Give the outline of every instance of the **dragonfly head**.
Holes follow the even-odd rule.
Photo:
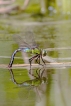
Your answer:
[[[42,53],[43,56],[46,56],[47,55],[47,51],[43,50]]]

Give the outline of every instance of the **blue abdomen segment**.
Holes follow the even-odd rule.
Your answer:
[[[23,52],[30,52],[30,49],[29,48],[25,48],[24,47]]]

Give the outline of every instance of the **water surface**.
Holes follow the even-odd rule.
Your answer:
[[[41,102],[37,102],[35,93],[33,89],[31,89],[31,93],[29,94],[26,89],[23,87],[19,88],[12,82],[10,74],[8,69],[0,69],[0,102],[1,106],[7,106],[5,105],[16,106],[24,106],[22,105],[29,106],[50,106],[70,106],[71,102],[70,100],[71,96],[71,68],[69,67],[65,67],[62,69],[47,69],[46,72],[47,73],[48,83],[45,85],[47,86],[46,91],[46,95],[42,95],[42,98],[44,99],[40,99],[40,101]],[[40,25],[38,24],[33,26],[32,24],[28,25],[25,26],[23,23],[19,24],[16,23],[14,24],[12,19],[8,21],[10,23],[3,22],[1,23],[0,32],[0,56],[4,56],[2,57],[0,57],[0,64],[8,64],[10,60],[10,57],[14,50],[18,48],[18,46],[13,38],[13,35],[30,29],[31,30],[35,33],[36,38],[35,40],[37,41],[41,48],[45,48],[43,49],[50,48],[59,48],[66,47],[66,48],[71,46],[71,22],[67,23],[68,22],[61,23],[49,24],[45,25],[45,24]],[[61,62],[71,62],[70,57],[71,59],[71,49],[64,49],[66,50],[62,50],[48,51],[48,56],[55,58],[56,58],[56,61]],[[14,71],[15,77],[18,82],[21,82],[30,79],[28,75],[27,70],[21,69],[16,69],[12,71]],[[19,58],[21,59],[15,59],[14,65],[15,64],[19,63],[23,63],[23,59]],[[19,57],[22,57],[21,53],[19,53],[15,56]],[[14,22],[18,22],[18,20],[14,20]],[[7,58],[3,57],[5,56],[10,56]],[[60,60],[58,59],[59,57],[60,59]],[[39,96],[38,94],[39,99],[40,98]],[[28,97],[28,93],[29,95]],[[62,59],[63,58],[65,59]]]

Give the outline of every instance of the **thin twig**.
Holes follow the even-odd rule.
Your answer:
[[[62,68],[60,67],[64,68],[67,67],[71,67],[71,62],[63,62],[59,63],[55,62],[56,63],[46,63],[46,68],[52,68],[50,67],[55,68],[60,68],[58,67]],[[20,68],[18,69],[22,68],[23,69],[29,67],[29,64],[13,64],[12,68],[15,69],[17,69]],[[7,64],[6,64],[0,64],[0,68],[4,69],[9,67],[8,66]],[[43,67],[40,65],[36,64],[32,64],[32,68]]]

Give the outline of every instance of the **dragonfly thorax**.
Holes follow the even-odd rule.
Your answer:
[[[32,48],[32,54],[40,54],[40,50],[38,48],[34,48],[33,50]]]
[[[40,54],[40,50],[37,48],[30,49],[30,48],[25,47],[24,49],[23,47],[23,52],[35,54]]]

